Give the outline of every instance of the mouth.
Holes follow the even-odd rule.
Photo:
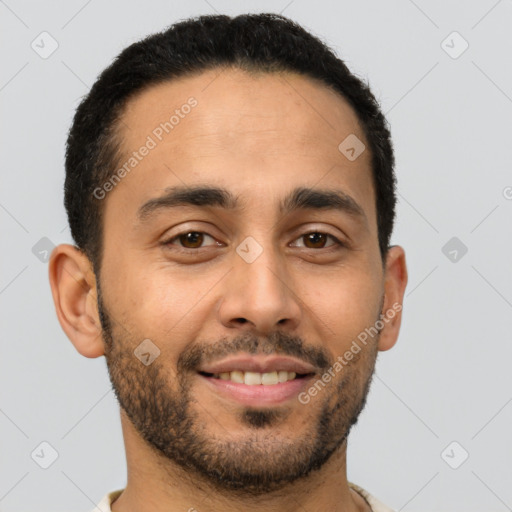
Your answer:
[[[302,379],[312,375],[311,373],[307,373],[299,374],[292,371],[282,370],[262,373],[250,371],[235,370],[230,372],[212,373],[204,372],[200,371],[199,374],[210,378],[229,381],[250,386],[260,385],[267,386],[271,386],[298,379]]]
[[[311,380],[317,372],[315,367],[298,359],[280,356],[243,356],[233,357],[199,368],[198,374],[211,391],[225,399],[249,406],[262,406],[277,405],[296,398],[299,393],[308,386]]]

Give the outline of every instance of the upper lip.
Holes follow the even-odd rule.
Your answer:
[[[285,356],[242,355],[237,355],[224,358],[220,360],[207,364],[201,366],[198,371],[206,373],[216,374],[235,371],[266,373],[277,371],[285,371],[294,372],[298,374],[307,374],[316,372],[316,368],[310,364],[296,358]]]

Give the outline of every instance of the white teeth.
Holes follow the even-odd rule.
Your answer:
[[[253,372],[245,372],[244,379],[244,383],[247,385],[258,385],[262,383],[262,375],[261,373]]]
[[[278,380],[280,383],[285,382],[288,380],[288,372],[286,371],[279,371],[278,374]]]
[[[276,371],[268,373],[263,373],[261,379],[261,383],[264,385],[274,385],[278,383],[278,375]]]
[[[240,383],[244,383],[244,372],[238,371],[232,371],[230,374],[231,379],[233,382]]]
[[[255,372],[245,372],[236,370],[238,371],[224,372],[218,374],[214,374],[214,377],[223,380],[230,380],[237,383],[243,383],[247,385],[274,385],[279,383],[283,383],[296,378],[296,373],[283,370],[263,373]]]

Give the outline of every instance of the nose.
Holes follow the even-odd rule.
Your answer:
[[[297,329],[300,323],[302,311],[299,298],[282,262],[277,261],[274,251],[266,248],[259,257],[251,263],[246,262],[235,253],[233,268],[224,282],[223,298],[218,311],[220,321],[225,327],[243,330],[251,330],[260,335],[267,335],[279,328],[291,332]]]

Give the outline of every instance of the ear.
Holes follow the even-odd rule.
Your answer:
[[[95,358],[104,354],[101,324],[99,318],[96,290],[96,279],[89,259],[77,248],[68,244],[61,244],[53,249],[49,262],[49,279],[57,315],[60,325],[79,353],[86,357]]]
[[[378,345],[378,349],[382,351],[388,350],[394,346],[398,338],[401,323],[403,303],[403,299],[408,278],[405,257],[405,252],[401,246],[392,246],[387,251],[384,281],[384,302],[381,314],[381,319],[384,325],[381,331]]]

